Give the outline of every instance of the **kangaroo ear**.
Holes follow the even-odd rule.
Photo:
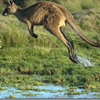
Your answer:
[[[12,0],[8,0],[8,2],[11,6],[13,3],[13,1]]]

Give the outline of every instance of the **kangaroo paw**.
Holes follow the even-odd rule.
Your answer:
[[[37,38],[38,38],[38,34],[37,36],[35,33],[30,35],[32,35],[32,37]]]
[[[38,35],[34,34],[34,38],[38,38]]]

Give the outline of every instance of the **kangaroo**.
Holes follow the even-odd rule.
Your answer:
[[[74,47],[73,42],[70,41],[65,35],[62,30],[62,26],[63,27],[68,23],[72,28],[80,37],[81,38],[86,42],[91,45],[96,47],[100,47],[100,44],[97,43],[88,38],[81,29],[78,25],[73,17],[69,12],[68,10],[58,4],[54,3],[55,2],[43,1],[39,2],[27,8],[23,9],[19,9],[16,5],[12,0],[10,0],[9,2],[8,0],[9,6],[7,6],[2,14],[4,16],[8,16],[6,15],[12,14],[16,16],[19,20],[20,21],[26,24],[28,28],[30,35],[34,37],[35,38],[39,37],[34,33],[33,29],[34,25],[44,25],[45,28],[55,36],[63,42],[68,49],[69,59],[75,63],[79,63],[79,59],[78,61],[77,56],[74,52]]]

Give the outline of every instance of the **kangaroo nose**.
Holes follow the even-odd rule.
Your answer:
[[[2,15],[4,16],[8,16],[6,15],[8,14],[3,12]]]

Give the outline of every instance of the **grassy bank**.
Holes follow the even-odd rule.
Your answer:
[[[95,67],[91,66],[86,68],[84,65],[78,65],[71,62],[68,57],[68,53],[67,49],[63,44],[62,42],[45,30],[43,26],[36,26],[34,30],[37,35],[38,33],[38,39],[32,38],[29,34],[26,26],[18,21],[14,16],[10,16],[4,17],[0,15],[0,75],[1,77],[0,81],[0,85],[12,85],[16,87],[17,87],[24,84],[25,85],[43,85],[46,83],[52,84],[63,85],[75,86],[84,85],[85,88],[91,88],[94,92],[95,90],[100,88],[100,84],[99,86],[100,80],[100,52],[99,48],[93,47],[87,44],[77,36],[71,28],[70,28],[68,24],[67,27],[63,28],[63,30],[68,38],[73,41],[75,48],[75,53],[83,57],[92,58],[91,60],[95,63]],[[82,29],[88,37],[95,41],[100,43],[100,34],[99,36],[100,28],[99,30],[100,22],[100,9],[92,9],[88,10],[84,10],[73,14],[77,22]],[[68,7],[71,12],[75,12],[76,9],[71,9],[68,5],[74,4],[72,2],[66,0],[66,8]],[[90,3],[87,4],[85,8],[80,7],[80,9],[79,10],[91,8],[89,5]],[[81,0],[76,0],[75,2],[76,6],[77,4]],[[61,3],[63,5],[65,4],[61,0],[57,3]],[[94,6],[96,3],[93,3]],[[36,77],[40,77],[41,78],[36,78]],[[90,2],[90,0],[86,1]],[[97,8],[99,7],[97,4]],[[77,5],[77,9],[79,8]],[[84,0],[83,1],[85,4]]]

